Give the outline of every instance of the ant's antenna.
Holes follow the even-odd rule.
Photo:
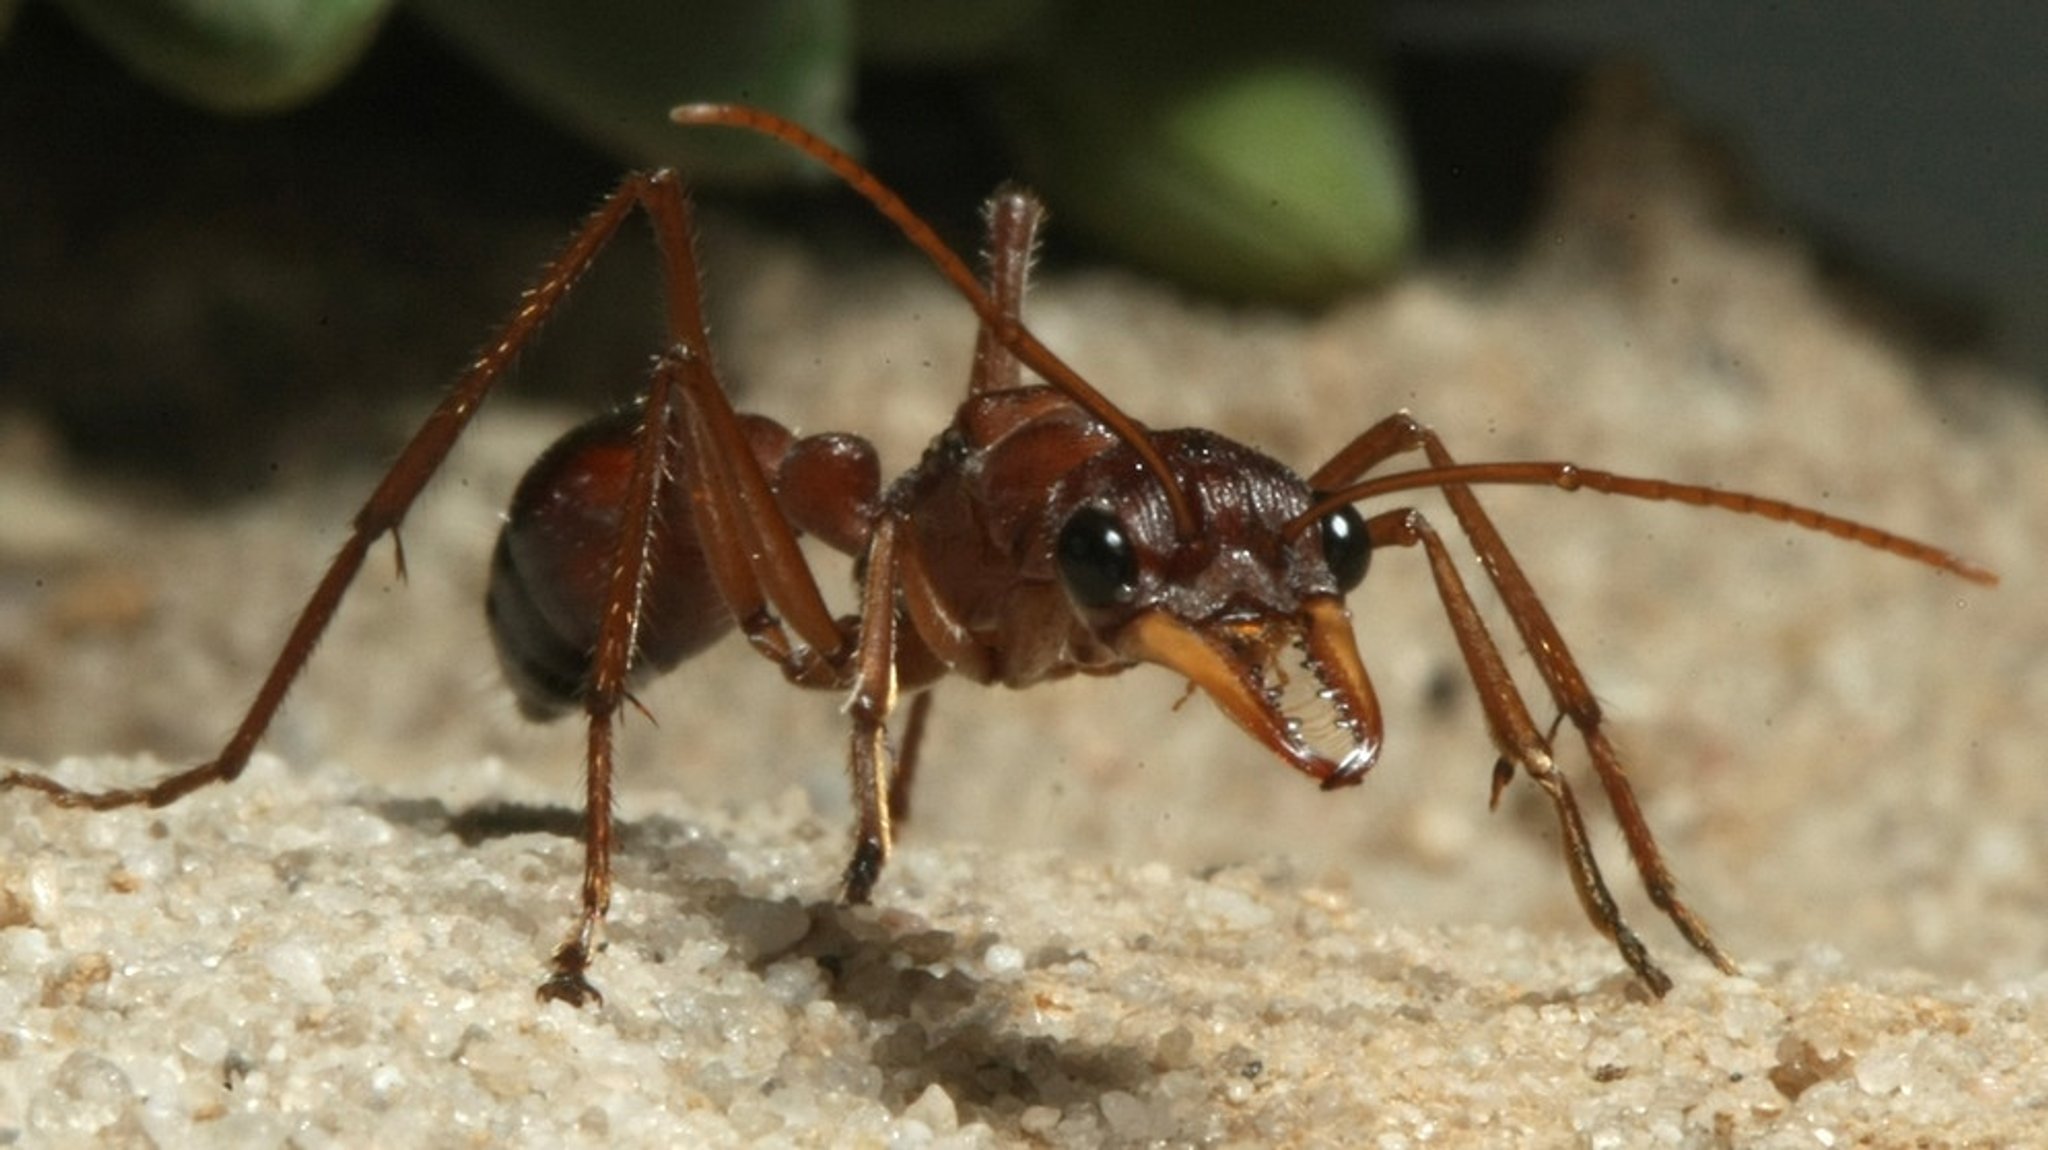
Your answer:
[[[1659,479],[1622,475],[1569,463],[1532,461],[1459,464],[1428,467],[1370,478],[1318,498],[1313,506],[1283,528],[1290,539],[1335,509],[1370,498],[1407,490],[1458,485],[1500,485],[1551,486],[1567,491],[1589,490],[1649,501],[1669,501],[1757,516],[1840,538],[1942,570],[1981,585],[1994,586],[2000,581],[1996,573],[1949,551],[1863,523],[1769,497]]]

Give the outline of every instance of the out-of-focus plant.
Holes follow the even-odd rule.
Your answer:
[[[690,100],[735,100],[772,108],[837,141],[853,140],[847,113],[853,89],[855,11],[845,0],[597,0],[585,4],[550,0],[411,0],[413,10],[545,115],[633,164],[678,166],[700,182],[757,183],[810,173],[793,154],[742,134],[694,131],[672,124],[669,108]]]
[[[1026,174],[1069,219],[1127,256],[1200,288],[1229,297],[1315,304],[1385,275],[1406,252],[1416,227],[1406,159],[1398,128],[1375,80],[1376,47],[1364,5],[1301,3],[1189,3],[1176,0],[1075,1],[1058,24],[1043,28],[1022,66],[1007,69],[998,87],[1000,108]]]
[[[806,170],[795,157],[739,135],[678,129],[664,115],[673,103],[733,99],[769,106],[844,143],[855,143],[849,117],[857,65],[950,68],[979,79],[1007,132],[1023,177],[1037,185],[1065,222],[1130,259],[1212,293],[1311,305],[1384,276],[1406,252],[1416,225],[1403,147],[1375,75],[1377,48],[1363,5],[1216,0],[594,0],[411,0],[411,10],[547,116],[635,164],[676,164],[701,182],[762,182]],[[188,101],[227,113],[283,110],[314,97],[345,72],[372,39],[392,0],[60,0],[73,18],[140,74]]]
[[[261,113],[292,107],[320,93],[346,73],[370,43],[392,0],[59,0],[71,18],[137,74],[193,104],[224,113]]]

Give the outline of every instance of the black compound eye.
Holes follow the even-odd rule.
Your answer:
[[[1320,536],[1326,563],[1341,592],[1348,592],[1361,583],[1368,569],[1371,555],[1371,542],[1364,520],[1353,507],[1346,505],[1332,511],[1323,517],[1320,523]]]
[[[1063,527],[1057,540],[1056,560],[1062,582],[1073,601],[1082,608],[1104,608],[1131,603],[1137,592],[1137,558],[1123,524],[1112,514],[1097,507],[1085,507],[1076,512]]]

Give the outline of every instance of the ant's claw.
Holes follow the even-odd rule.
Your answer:
[[[554,973],[536,989],[536,996],[541,1002],[558,1001],[576,1008],[592,1005],[601,1007],[604,1001],[603,994],[584,976],[590,960],[586,949],[577,943],[565,943],[558,951],[553,961]]]
[[[1514,777],[1514,765],[1505,755],[1496,760],[1492,772],[1488,811],[1497,810],[1502,794]]]
[[[536,998],[543,1002],[558,1001],[579,1009],[587,1005],[602,1007],[604,1000],[602,993],[579,973],[557,972],[536,989]]]
[[[846,868],[842,900],[851,905],[864,905],[870,902],[872,891],[886,858],[886,850],[878,840],[863,839],[856,844],[853,857]]]

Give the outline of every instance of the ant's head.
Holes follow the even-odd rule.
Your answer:
[[[1285,528],[1316,502],[1302,478],[1275,460],[1213,433],[1186,429],[1151,436],[1191,503],[1200,530],[1184,538],[1161,486],[1129,449],[1113,448],[1089,459],[1060,485],[1052,501],[1058,521],[1052,535],[1052,566],[1085,630],[1123,663],[1157,663],[1191,680],[1252,738],[1329,788],[1357,782],[1377,757],[1381,736],[1380,710],[1356,648],[1343,597],[1364,578],[1372,549],[1366,523],[1348,504],[1326,512],[1314,530],[1289,532]]]

